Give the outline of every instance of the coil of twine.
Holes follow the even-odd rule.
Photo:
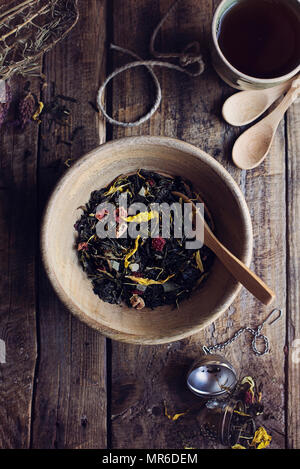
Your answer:
[[[122,53],[127,54],[136,59],[136,60],[118,68],[108,76],[102,84],[98,92],[97,99],[98,108],[102,113],[107,121],[112,124],[124,127],[133,127],[138,126],[150,119],[157,110],[160,105],[162,98],[162,90],[158,79],[153,70],[154,66],[163,67],[181,72],[193,77],[199,76],[203,73],[205,66],[200,50],[200,44],[196,41],[189,43],[181,53],[165,53],[157,52],[154,47],[157,34],[160,29],[170,14],[181,0],[176,0],[169,9],[158,24],[153,32],[150,42],[150,53],[156,59],[148,60],[144,60],[132,51],[113,44],[109,45],[111,49]],[[105,109],[103,99],[105,89],[110,81],[118,75],[130,69],[141,66],[146,67],[155,85],[155,100],[150,110],[140,118],[133,122],[127,122],[119,121],[109,116]],[[179,60],[179,65],[157,59],[175,58]],[[194,64],[197,66],[195,71],[188,70],[187,67]]]

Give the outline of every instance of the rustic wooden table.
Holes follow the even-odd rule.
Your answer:
[[[222,318],[201,333],[188,339],[162,346],[136,346],[111,341],[80,322],[70,314],[57,298],[45,274],[39,253],[39,232],[41,217],[46,201],[59,177],[67,171],[66,159],[72,162],[101,143],[127,135],[165,135],[179,138],[198,146],[213,156],[229,171],[244,193],[253,220],[254,252],[252,267],[277,293],[276,306],[283,308],[283,318],[274,325],[264,329],[271,342],[271,352],[259,359],[252,354],[249,335],[242,336],[224,353],[242,375],[251,375],[263,384],[263,399],[267,415],[264,424],[272,435],[272,448],[300,448],[299,405],[299,341],[300,337],[299,308],[300,197],[298,152],[300,144],[299,106],[293,105],[280,125],[270,155],[262,166],[247,172],[238,170],[231,162],[231,147],[242,129],[229,127],[221,118],[221,105],[234,91],[221,81],[211,67],[207,53],[210,24],[218,0],[187,0],[181,3],[164,26],[157,42],[159,50],[176,50],[191,40],[200,39],[208,66],[202,77],[194,78],[164,69],[157,69],[163,92],[163,103],[148,123],[131,130],[108,126],[90,103],[95,103],[97,90],[107,73],[129,59],[108,48],[111,42],[130,49],[144,57],[149,57],[148,48],[151,33],[169,6],[171,0],[79,0],[80,20],[66,39],[45,55],[41,66],[49,86],[43,88],[39,77],[30,78],[31,88],[44,103],[49,102],[55,85],[56,93],[76,98],[77,103],[67,103],[71,111],[70,126],[52,128],[50,133],[46,123],[28,125],[24,131],[12,126],[1,127],[0,140],[1,167],[0,178],[0,206],[1,298],[0,337],[6,346],[6,356],[0,364],[0,448],[198,448],[221,447],[200,438],[193,411],[174,422],[164,416],[164,404],[171,414],[197,408],[200,402],[185,389],[184,380],[185,369],[199,353],[203,344],[212,344],[227,339],[242,325],[256,326],[272,309],[263,306],[244,290]],[[150,107],[153,91],[146,71],[135,69],[118,77],[107,91],[107,107],[118,120],[133,120]],[[16,100],[21,94],[28,77],[12,79],[13,94]],[[71,146],[58,141],[69,141],[74,129],[83,127]]]

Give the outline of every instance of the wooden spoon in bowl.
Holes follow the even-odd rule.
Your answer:
[[[278,126],[285,113],[292,103],[298,98],[300,91],[300,79],[299,77],[293,81],[289,91],[277,107],[266,117],[243,133],[236,141],[232,150],[232,158],[235,165],[241,169],[252,169],[258,166],[266,157],[270,149]]]
[[[172,194],[188,203],[191,203],[193,207],[194,215],[199,217],[204,226],[204,243],[219,259],[231,274],[250,292],[259,300],[266,305],[268,305],[275,299],[275,293],[254,273],[241,261],[234,255],[218,240],[209,227],[197,209],[194,203],[185,195],[177,191],[173,191]]]

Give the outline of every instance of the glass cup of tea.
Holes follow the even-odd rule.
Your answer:
[[[222,0],[214,15],[212,25],[212,61],[216,71],[222,79],[232,87],[243,90],[252,89],[263,89],[278,85],[290,79],[300,71],[300,0]]]

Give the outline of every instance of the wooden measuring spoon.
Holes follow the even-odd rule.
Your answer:
[[[290,106],[297,98],[300,92],[300,78],[298,78],[293,80],[292,84],[289,91],[277,107],[266,117],[243,133],[236,141],[232,150],[232,158],[236,166],[242,169],[251,169],[257,167],[266,157],[269,151],[275,135],[278,126],[285,113]]]
[[[241,261],[233,254],[218,240],[209,227],[197,209],[194,203],[185,195],[177,191],[173,191],[172,194],[188,203],[191,203],[193,207],[195,216],[199,216],[204,226],[204,243],[219,259],[231,274],[250,292],[259,300],[266,305],[270,304],[275,299],[275,293],[254,273]]]
[[[271,88],[260,90],[251,90],[238,92],[227,99],[224,104],[222,110],[222,115],[225,121],[234,126],[242,126],[250,123],[259,117],[284,93],[290,88],[293,78],[277,86]]]

